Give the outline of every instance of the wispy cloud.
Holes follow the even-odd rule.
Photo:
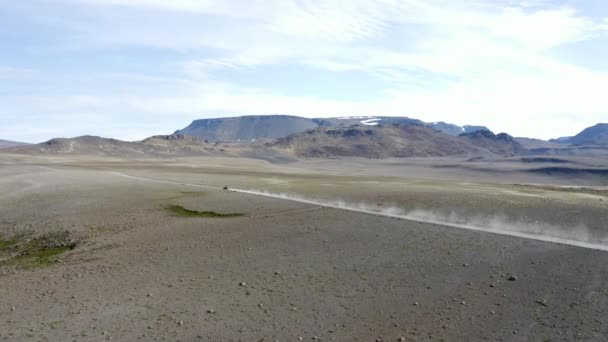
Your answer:
[[[570,134],[604,117],[608,103],[602,91],[608,84],[608,66],[592,65],[574,58],[565,58],[563,53],[582,53],[600,44],[608,44],[608,19],[589,15],[583,2],[486,0],[464,1],[430,0],[371,0],[331,1],[309,0],[230,1],[194,0],[35,0],[30,3],[0,5],[0,14],[22,16],[29,21],[32,39],[23,44],[15,43],[12,60],[0,57],[0,79],[30,78],[32,86],[30,90],[8,84],[0,86],[2,101],[7,104],[0,112],[0,117],[46,112],[49,117],[75,118],[80,113],[95,113],[100,135],[106,127],[124,127],[125,133],[117,137],[169,132],[199,116],[238,114],[289,113],[311,116],[362,114],[408,115],[423,119],[482,124],[517,135],[548,137]],[[331,98],[334,91],[348,94],[353,76],[377,79],[369,89],[374,98]],[[20,138],[10,123],[0,130],[3,137]],[[306,79],[332,79],[332,85],[313,84]],[[53,39],[42,34],[50,24],[54,29]],[[42,62],[38,56],[50,53],[56,58]],[[145,130],[136,123],[147,117]],[[160,124],[156,128],[151,124],[154,119]],[[9,31],[21,28],[8,26]]]

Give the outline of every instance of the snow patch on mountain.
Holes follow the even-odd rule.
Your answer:
[[[367,126],[376,126],[380,123],[378,122],[382,119],[375,118],[373,119],[362,120],[360,123]]]

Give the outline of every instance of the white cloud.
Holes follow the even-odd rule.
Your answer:
[[[543,10],[532,13],[525,13],[522,9],[514,8],[506,8],[496,20],[489,24],[490,30],[499,37],[503,36],[523,44],[529,49],[538,50],[550,48],[569,43],[587,39],[598,32],[601,28],[598,24],[594,23],[592,19],[579,16],[577,12],[571,8],[563,8],[547,10]]]
[[[550,137],[575,133],[573,128],[600,120],[608,105],[602,90],[608,86],[608,74],[586,65],[560,59],[554,51],[607,33],[608,18],[598,20],[584,15],[574,6],[555,5],[548,1],[477,0],[473,1],[422,0],[362,0],[340,1],[301,0],[235,1],[189,0],[53,0],[57,3],[69,4],[61,13],[71,36],[66,40],[85,51],[111,48],[150,47],[174,54],[173,62],[159,66],[168,77],[149,75],[123,75],[101,72],[85,73],[95,79],[115,79],[121,86],[110,92],[84,88],[81,94],[61,95],[56,103],[46,103],[46,109],[58,113],[93,113],[119,119],[126,112],[138,117],[148,115],[155,120],[166,120],[161,115],[170,113],[174,120],[188,120],[200,115],[288,113],[311,116],[363,114],[408,115],[431,121],[441,120],[464,124],[483,124],[518,135]],[[300,67],[333,74],[338,81],[345,72],[363,73],[385,82],[384,97],[368,100],[324,100],[306,93],[288,96],[254,86],[239,85],[238,73],[265,66]],[[13,98],[14,112],[33,110]],[[0,78],[15,77],[14,71],[0,69]],[[225,80],[223,71],[229,71],[238,76]],[[87,16],[80,20],[75,9],[80,9]]]
[[[272,19],[268,27],[272,31],[286,35],[308,39],[317,39],[334,41],[349,42],[361,39],[369,39],[384,34],[390,16],[387,10],[386,3],[381,1],[375,2],[356,0],[345,2],[333,2],[313,0],[307,0],[299,2],[291,2],[290,8],[284,13]]]

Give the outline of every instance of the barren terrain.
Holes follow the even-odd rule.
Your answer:
[[[127,160],[105,157],[4,155],[0,158],[0,339],[45,341],[158,340],[265,340],[496,341],[601,341],[608,340],[608,252],[601,250],[608,239],[608,185],[602,172],[575,172],[581,169],[605,170],[603,160],[531,161],[382,160],[311,160],[279,165],[257,160],[213,157]],[[460,225],[499,229],[504,233],[522,233],[592,244],[593,249],[453,227]],[[389,216],[432,218],[436,225]],[[230,190],[251,190],[282,198],[253,195]]]

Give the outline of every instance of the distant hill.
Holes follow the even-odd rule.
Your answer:
[[[493,154],[500,155],[519,155],[528,153],[527,149],[525,148],[511,136],[505,133],[500,133],[496,135],[490,131],[484,130],[480,130],[469,133],[464,133],[459,136],[466,139],[471,143],[476,146],[487,150]]]
[[[524,138],[517,138],[515,139],[532,153],[538,155],[578,156],[585,156],[589,157],[604,156],[608,155],[608,124],[604,123],[600,123],[585,129],[575,136],[571,137],[563,137],[546,141],[538,139]]]
[[[18,142],[5,140],[0,140],[0,149],[7,148],[15,147],[20,146],[25,146],[30,144]]]
[[[273,140],[320,127],[349,127],[354,125],[373,126],[384,126],[396,124],[407,125],[424,125],[452,136],[457,136],[463,133],[468,133],[480,130],[489,130],[482,126],[466,126],[462,127],[444,122],[426,123],[420,120],[406,117],[364,116],[317,118],[312,119],[288,115],[258,115],[256,116],[244,116],[223,118],[203,119],[193,121],[189,126],[174,133],[193,136],[210,141],[245,142],[260,140]]]
[[[581,145],[608,145],[608,123],[599,123],[591,127],[585,129],[573,137],[566,140],[566,142],[570,144]]]
[[[544,148],[548,149],[555,148],[562,148],[563,144],[555,142],[538,139],[522,137],[518,137],[514,139],[524,147],[528,149],[537,149]]]
[[[140,142],[130,142],[94,136],[84,136],[72,138],[55,138],[43,143],[32,145],[14,147],[6,150],[12,152],[30,154],[65,154],[76,155],[109,156],[129,158],[171,156],[204,155],[216,154],[221,152],[219,146],[218,148],[197,138],[184,136],[174,135],[176,136],[157,136],[146,139]]]
[[[550,139],[549,142],[559,144],[568,144],[570,139],[573,137],[571,136],[567,136],[565,137],[561,137],[553,139]]]
[[[210,142],[204,141],[200,138],[181,134],[174,134],[172,135],[159,135],[150,137],[143,140],[140,142],[149,145],[164,146],[186,146],[206,144]]]
[[[459,136],[448,135],[424,125],[395,125],[384,126],[322,127],[293,135],[280,139],[269,145],[286,151],[300,157],[357,157],[372,158],[405,157],[456,156],[487,155],[509,155],[525,153],[527,151],[507,135],[495,135],[489,131],[480,136],[474,134]]]
[[[267,143],[238,144],[206,141],[199,138],[179,134],[155,136],[136,142],[130,142],[93,136],[84,136],[73,138],[58,138],[39,144],[9,148],[4,150],[10,153],[35,154],[103,156],[122,158],[143,158],[193,156],[225,156],[257,158],[279,163],[293,161],[295,157],[311,158],[340,157],[384,158],[391,157],[474,156],[508,156],[527,153],[525,149],[505,133],[496,135],[488,131],[480,131],[454,136],[443,133],[425,125],[407,124],[393,124],[384,126],[322,126]]]

